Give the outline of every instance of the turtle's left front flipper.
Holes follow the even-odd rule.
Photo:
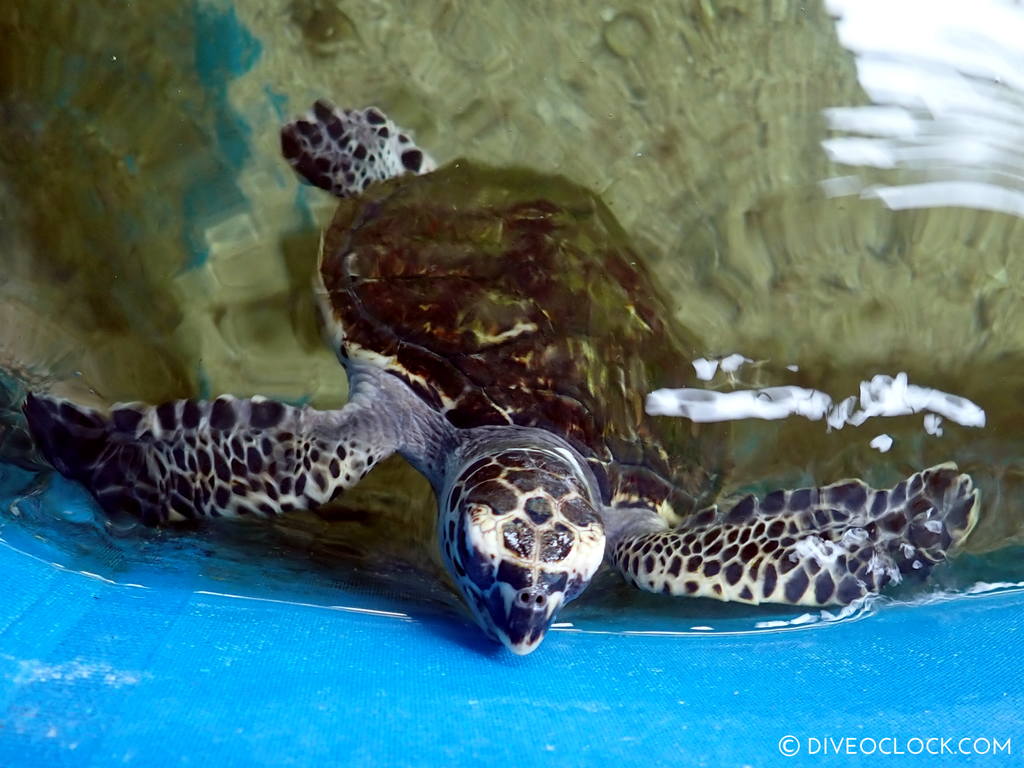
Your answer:
[[[613,560],[628,581],[647,591],[730,600],[756,604],[764,602],[818,606],[847,603],[901,580],[904,574],[924,574],[948,557],[973,529],[978,516],[978,493],[968,475],[960,474],[954,464],[944,464],[919,472],[888,490],[876,490],[855,479],[824,487],[772,492],[760,500],[748,495],[727,509],[708,508],[676,529],[615,536],[609,542]]]
[[[294,407],[260,397],[242,398],[222,396],[210,401],[178,400],[154,407],[140,404],[120,404],[105,414],[48,396],[29,395],[23,408],[32,434],[47,460],[62,474],[83,484],[108,512],[133,514],[148,524],[208,516],[273,515],[283,512],[316,507],[357,482],[377,462],[396,451],[397,437],[389,422],[373,410],[353,401],[337,412]]]

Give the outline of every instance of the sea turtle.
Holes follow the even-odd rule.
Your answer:
[[[454,161],[442,169],[379,109],[339,110],[321,100],[308,115],[282,128],[282,154],[303,178],[342,199],[322,242],[316,288],[325,333],[347,372],[351,395],[340,410],[321,411],[258,397],[116,405],[105,414],[45,395],[28,396],[24,409],[33,435],[56,470],[84,484],[105,509],[133,513],[151,524],[209,516],[267,516],[322,504],[356,483],[379,461],[397,451],[430,480],[436,495],[438,537],[443,561],[477,622],[491,636],[519,655],[535,650],[560,608],[580,594],[605,559],[637,588],[666,594],[817,606],[848,603],[914,572],[925,573],[957,547],[977,521],[978,492],[951,463],[920,471],[889,490],[874,490],[857,479],[714,504],[729,462],[724,428],[644,414],[644,395],[655,387],[681,384],[696,349],[611,213],[593,194],[561,177]]]

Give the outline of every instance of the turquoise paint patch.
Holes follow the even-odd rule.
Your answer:
[[[184,231],[188,250],[191,255],[189,262],[184,266],[185,271],[202,266],[209,259],[209,249],[204,235],[210,225],[221,220],[231,213],[247,209],[248,202],[235,182],[231,173],[226,167],[220,167],[220,175],[207,175],[187,186],[182,198],[182,211],[185,222]]]
[[[194,2],[193,9],[195,42],[194,63],[199,82],[212,95],[214,124],[213,131],[219,153],[216,168],[198,178],[186,188],[183,201],[186,245],[191,256],[184,269],[191,269],[203,265],[210,255],[202,233],[212,221],[220,220],[226,212],[248,207],[248,202],[233,178],[242,167],[250,154],[251,127],[230,105],[228,87],[231,80],[249,72],[262,53],[262,45],[238,19],[234,8],[206,2]]]
[[[287,98],[284,94],[276,92],[270,86],[265,86],[264,91],[280,122],[285,121],[285,109],[287,102]]]
[[[126,169],[133,175],[137,175],[139,171],[139,167],[136,158],[132,155],[125,155],[122,159]]]
[[[301,222],[303,227],[308,228],[314,228],[316,223],[311,210],[309,198],[309,194],[312,187],[304,183],[300,183],[296,190],[295,201],[295,205],[301,215]]]
[[[200,362],[198,368],[196,377],[198,386],[197,398],[201,400],[207,400],[211,399],[211,384],[209,376]]]
[[[223,10],[212,3],[195,2],[192,7],[196,28],[195,60],[197,73],[203,85],[212,90],[223,88],[226,81],[244,74],[250,70],[262,52],[262,45],[239,21],[233,7],[227,7]]]
[[[313,188],[304,183],[300,183],[296,189],[295,200],[295,206],[300,214],[302,227],[312,228],[316,226],[310,205],[309,191]],[[270,103],[280,123],[284,123],[289,117],[286,112],[287,98],[284,94],[279,93],[267,86],[264,90]],[[282,174],[277,174],[276,178],[283,182]]]
[[[144,236],[144,231],[138,219],[133,216],[127,215],[117,217],[117,221],[120,234],[122,240],[127,243],[137,243],[141,241]]]
[[[70,108],[78,84],[82,78],[82,73],[89,71],[90,62],[80,55],[68,53],[63,56],[63,75],[60,80],[60,86],[51,97],[53,106],[62,110]]]
[[[227,91],[229,81],[249,71],[261,55],[262,45],[239,21],[233,7],[222,11],[215,7],[201,3],[193,5],[196,35],[195,60],[196,71],[202,85],[211,91],[215,98],[216,133],[219,147],[234,170],[238,170],[249,154],[248,144],[252,129],[230,106]]]

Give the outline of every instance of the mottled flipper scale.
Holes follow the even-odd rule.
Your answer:
[[[434,160],[414,143],[408,135],[375,107],[358,110],[340,109],[320,99],[306,118],[287,123],[281,130],[282,153],[294,170],[312,184],[328,191],[338,197],[349,197],[359,194],[375,181],[382,181],[407,173],[427,174],[436,168]]]
[[[876,490],[855,479],[820,488],[776,491],[759,500],[747,495],[728,509],[708,508],[678,528],[610,541],[614,561],[628,581],[645,590],[676,595],[699,596],[757,604],[764,602],[818,606],[847,603],[901,580],[903,574],[928,572],[935,564],[943,561],[972,530],[977,520],[978,496],[970,478],[949,463],[918,472],[889,490]]]
[[[109,513],[132,513],[148,524],[209,516],[272,515],[297,509],[308,509],[325,502],[355,483],[378,461],[395,451],[395,441],[382,431],[372,411],[353,403],[341,410],[324,412],[293,407],[259,397],[240,399],[224,395],[212,401],[177,400],[156,407],[139,404],[119,404],[106,415],[59,399],[29,394],[24,407],[31,431],[42,452],[59,472],[85,485]]]

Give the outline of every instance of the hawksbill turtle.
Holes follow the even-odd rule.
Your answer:
[[[646,415],[643,395],[656,387],[678,385],[696,348],[609,210],[594,194],[562,177],[456,161],[440,167],[379,109],[341,110],[319,100],[309,114],[281,128],[283,156],[303,178],[341,198],[333,221],[322,237],[315,290],[325,335],[348,374],[349,400],[338,411],[296,407],[258,396],[173,401],[156,406],[128,403],[101,412],[44,394],[28,395],[24,408],[32,434],[55,469],[86,486],[102,507],[155,524],[206,517],[265,516],[321,505],[360,481],[376,463],[397,451],[431,481],[438,505],[437,530],[442,559],[467,606],[486,633],[520,655],[536,649],[561,607],[580,595],[605,560],[636,588],[669,595],[814,606],[844,604],[881,589],[904,573],[925,573],[955,550],[976,523],[979,493],[953,463],[922,470],[889,489],[877,490],[856,479],[715,503],[729,466],[725,428]]]

